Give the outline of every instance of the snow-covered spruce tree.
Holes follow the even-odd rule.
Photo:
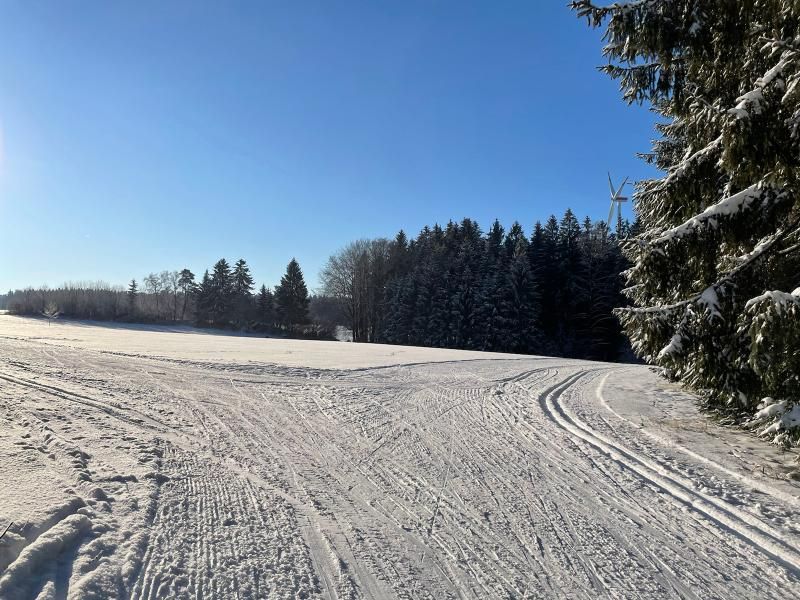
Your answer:
[[[586,0],[572,2],[572,8],[594,27],[605,26],[604,53],[610,62],[600,69],[619,81],[625,101],[648,102],[663,119],[652,153],[643,157],[666,173],[663,178],[639,182],[634,199],[642,230],[624,249],[634,265],[627,273],[627,294],[636,306],[617,311],[636,352],[648,361],[664,366],[675,376],[704,394],[710,407],[728,410],[784,443],[799,439],[800,413],[800,202],[798,198],[800,155],[800,4],[789,0],[638,0],[599,7]]]

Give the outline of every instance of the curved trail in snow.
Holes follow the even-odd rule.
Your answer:
[[[793,495],[740,472],[735,471],[684,446],[671,444],[677,449],[694,460],[710,466],[722,472],[727,476],[737,480],[744,484],[767,494],[774,496],[787,503],[800,508],[800,495]],[[644,435],[659,443],[671,443],[669,440],[650,431],[641,428],[635,423],[618,412],[608,403],[603,394],[603,390],[609,377],[610,373],[605,373],[596,389],[596,396],[602,406],[617,418],[640,431]]]
[[[622,444],[594,430],[579,420],[561,400],[562,395],[568,390],[570,385],[586,375],[580,373],[543,397],[545,410],[551,418],[570,433],[603,451],[626,468],[630,469],[648,481],[658,486],[675,498],[701,513],[721,527],[730,530],[744,541],[757,547],[775,560],[781,563],[800,576],[800,550],[783,540],[782,534],[749,514],[712,496],[693,489],[691,483],[664,466],[627,448]],[[596,389],[597,396],[602,399],[602,383]]]

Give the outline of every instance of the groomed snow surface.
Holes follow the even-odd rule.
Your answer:
[[[224,336],[183,330],[40,321],[0,315],[0,533],[13,522],[0,541],[0,598],[593,598],[800,598],[800,486],[792,477],[796,458],[738,431],[722,429],[697,412],[693,398],[658,378],[646,367],[471,352]]]

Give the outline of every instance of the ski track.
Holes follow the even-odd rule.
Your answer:
[[[0,443],[9,494],[31,494],[30,506],[0,494],[0,526],[15,521],[0,545],[0,590],[20,598],[122,597],[143,600],[174,598],[721,598],[796,598],[800,592],[800,562],[797,488],[776,487],[643,429],[614,409],[604,394],[618,377],[633,385],[644,368],[558,359],[491,357],[441,363],[421,362],[352,370],[191,361],[82,349],[34,340],[5,338],[0,345]]]

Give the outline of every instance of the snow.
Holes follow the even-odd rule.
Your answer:
[[[770,84],[778,78],[792,61],[791,53],[785,53],[778,63],[768,71],[760,78],[756,81],[756,85],[762,88]]]
[[[664,231],[658,238],[654,240],[654,244],[661,244],[682,238],[696,230],[707,228],[716,228],[719,218],[736,214],[748,208],[756,200],[762,198],[762,184],[756,183],[736,193],[705,209],[702,213],[671,229]]]
[[[676,332],[665,347],[660,350],[657,356],[660,359],[673,354],[680,354],[683,350],[683,346],[684,338],[682,334],[678,332]]]
[[[783,82],[778,78],[792,61],[791,53],[785,53],[783,57],[755,83],[756,87],[737,98],[737,105],[727,111],[737,119],[747,119],[753,114],[760,114],[762,110],[762,105],[764,98],[763,92],[764,88],[774,82],[778,86],[783,86]]]
[[[750,299],[746,303],[745,308],[748,309],[766,300],[768,300],[777,306],[779,310],[784,306],[791,305],[796,305],[800,306],[800,288],[796,288],[793,292],[788,293],[778,290],[773,290],[767,291],[760,295]]]
[[[670,169],[668,174],[663,181],[658,183],[660,189],[664,189],[690,171],[691,167],[712,155],[722,147],[723,137],[724,136],[720,135],[704,147],[694,152],[690,149],[687,149],[687,155],[676,165]]]
[[[46,320],[9,317],[0,326],[0,338],[33,338],[45,345],[66,346],[94,351],[113,352],[132,357],[153,357],[184,362],[242,363],[263,361],[265,354],[271,363],[284,366],[318,368],[365,368],[394,365],[410,362],[436,362],[486,357],[485,353],[477,352],[405,347],[379,344],[356,345],[360,352],[347,351],[340,341],[320,341],[310,345],[305,341],[263,337],[252,335],[235,335],[228,332],[187,327],[114,323],[100,323],[89,321],[53,321],[49,327]]]
[[[760,427],[758,431],[759,435],[764,436],[774,436],[774,435],[800,425],[800,405],[796,404],[792,405],[786,400],[777,401],[770,397],[763,399],[760,405],[760,410],[756,413],[751,421],[751,426]]]
[[[737,105],[728,111],[738,119],[742,119],[749,118],[751,114],[760,114],[763,100],[763,89],[757,88],[745,93],[737,99]]]
[[[66,547],[74,544],[91,526],[91,521],[85,516],[81,514],[73,514],[66,517],[40,535],[37,539],[24,548],[16,559],[5,571],[0,579],[0,597],[7,598],[20,596],[35,583],[34,575],[48,567],[51,563],[55,562]]]
[[[702,305],[708,313],[710,320],[717,319],[722,319],[722,315],[719,309],[719,298],[714,286],[710,286],[702,292],[698,304]]]
[[[0,530],[14,521],[0,543],[0,598],[249,598],[750,597],[795,598],[800,588],[800,497],[795,454],[781,451],[744,432],[720,427],[698,412],[694,397],[663,381],[647,367],[474,352],[226,336],[183,328],[112,326],[0,316]]]

